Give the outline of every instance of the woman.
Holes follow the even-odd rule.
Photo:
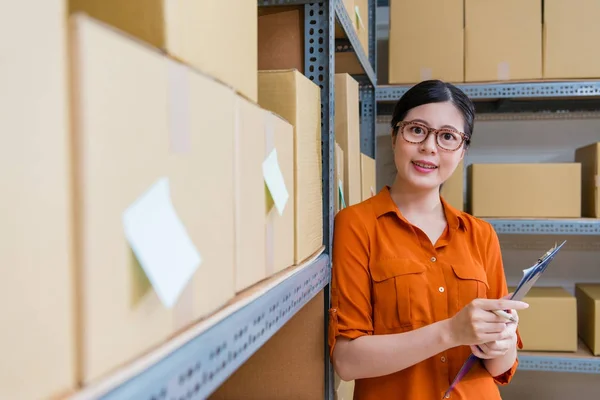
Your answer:
[[[491,224],[453,208],[440,197],[440,187],[454,172],[470,143],[474,120],[474,106],[465,94],[453,85],[438,81],[425,81],[411,88],[397,103],[392,120],[392,143],[397,174],[394,183],[370,199],[340,211],[335,220],[329,341],[334,368],[342,380],[355,380],[355,400],[441,399],[464,362],[472,352],[482,359],[458,384],[448,397],[456,399],[500,400],[497,384],[508,384],[518,364],[516,353],[521,344],[517,330],[518,310],[526,308],[527,304],[506,299],[507,289],[498,239]],[[517,324],[495,314],[493,310],[509,310]]]

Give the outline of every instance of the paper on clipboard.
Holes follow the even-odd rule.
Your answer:
[[[523,276],[517,287],[511,296],[510,300],[522,301],[525,296],[534,285],[547,268],[554,257],[567,241],[565,240],[560,244],[553,247],[541,257],[537,261],[534,265],[527,269],[523,270]],[[469,371],[476,362],[480,361],[480,359],[472,353],[465,362],[449,387],[444,394],[443,398],[447,398],[456,385]]]

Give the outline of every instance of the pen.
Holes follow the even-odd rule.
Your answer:
[[[502,310],[492,310],[493,313],[499,316],[509,320],[512,322],[517,323],[517,321],[513,316],[506,312]]]

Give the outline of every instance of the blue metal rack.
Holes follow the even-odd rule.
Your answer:
[[[493,83],[471,84],[457,84],[469,97],[475,100],[514,99],[528,99],[567,98],[581,98],[600,97],[600,81],[564,81],[560,82],[537,82],[515,83]],[[389,85],[376,87],[376,100],[379,102],[396,102],[411,86],[409,85]]]

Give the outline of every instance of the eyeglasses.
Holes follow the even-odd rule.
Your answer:
[[[445,150],[452,151],[457,151],[465,142],[469,144],[469,136],[456,130],[449,128],[434,129],[418,122],[410,121],[401,121],[395,127],[400,131],[402,138],[409,143],[418,144],[423,143],[432,132],[436,137],[436,142],[439,147]]]

